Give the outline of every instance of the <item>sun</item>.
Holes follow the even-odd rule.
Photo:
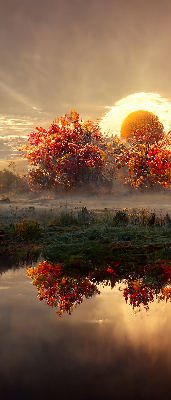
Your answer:
[[[170,102],[166,99],[161,97],[158,93],[149,92],[149,93],[142,92],[138,93],[135,93],[128,96],[115,103],[115,105],[110,107],[109,106],[105,107],[111,109],[105,115],[100,122],[100,126],[103,132],[119,136],[120,137],[121,126],[125,118],[131,113],[140,110],[151,112],[157,116],[159,120],[163,125],[166,133],[171,130],[171,106]]]

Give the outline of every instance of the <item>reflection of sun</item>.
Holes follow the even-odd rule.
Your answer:
[[[130,95],[115,103],[115,105],[111,107],[105,107],[111,110],[105,114],[100,123],[100,126],[103,132],[109,132],[112,134],[120,136],[121,125],[128,114],[135,111],[140,110],[148,111],[153,113],[158,117],[160,121],[164,126],[165,131],[168,132],[171,128],[171,105],[168,100],[167,100],[156,93],[148,93],[140,92],[142,93],[137,93]]]

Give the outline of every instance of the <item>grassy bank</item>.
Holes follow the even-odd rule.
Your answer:
[[[119,259],[123,265],[129,265],[131,269],[135,265],[145,265],[156,261],[166,259],[171,262],[171,225],[169,216],[152,213],[145,209],[126,209],[117,211],[108,209],[89,211],[84,206],[82,209],[74,212],[61,212],[54,220],[48,219],[45,224],[37,221],[22,221],[16,224],[1,225],[0,234],[0,254],[11,256],[14,260],[25,259],[35,259],[41,254],[43,258],[53,262],[61,263],[65,265],[69,268],[89,269],[93,266],[98,267],[104,266],[112,262],[117,262]]]

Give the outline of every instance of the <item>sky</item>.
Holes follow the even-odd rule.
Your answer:
[[[56,116],[60,117],[72,109],[76,109],[82,118],[95,120],[104,116],[106,112],[105,106],[111,106],[121,99],[138,92],[156,92],[170,101],[171,97],[170,75],[171,67],[171,25],[170,21],[171,11],[171,0],[164,0],[160,3],[156,0],[28,0],[0,0],[0,116],[7,122],[11,116],[31,121],[28,130],[35,124],[50,124]],[[6,134],[10,133],[11,127],[6,125]]]

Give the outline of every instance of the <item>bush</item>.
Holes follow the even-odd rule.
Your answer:
[[[37,238],[41,235],[41,229],[39,223],[36,221],[31,222],[27,222],[24,220],[22,221],[16,225],[14,232],[14,234],[18,235],[19,236],[24,239],[28,239]]]
[[[129,221],[129,218],[127,214],[124,210],[119,211],[121,210],[117,211],[113,218],[114,225],[127,225]]]
[[[68,213],[62,212],[56,219],[51,222],[50,226],[68,226],[78,224],[77,218],[71,213]]]

